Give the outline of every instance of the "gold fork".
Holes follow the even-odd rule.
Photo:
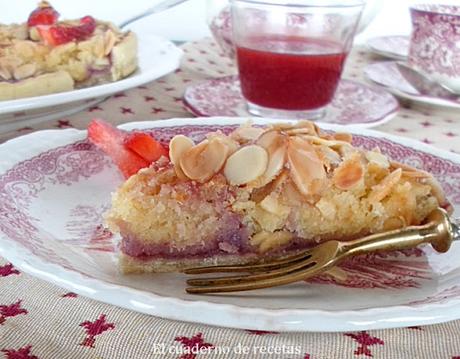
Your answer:
[[[186,283],[191,286],[186,288],[186,292],[192,294],[219,293],[251,290],[279,286],[307,279],[317,275],[330,269],[344,259],[348,257],[376,251],[389,251],[413,248],[421,244],[430,243],[436,251],[443,253],[448,251],[453,240],[460,240],[460,233],[459,222],[455,223],[449,217],[446,211],[439,208],[429,215],[426,225],[412,226],[387,232],[371,235],[360,239],[343,242],[335,240],[327,241],[301,253],[279,260],[270,263],[262,264],[234,266],[218,266],[191,268],[183,272],[187,274],[197,274],[222,272],[227,273],[246,272],[251,274],[244,275],[189,279]]]

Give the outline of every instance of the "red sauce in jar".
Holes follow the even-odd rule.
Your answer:
[[[265,36],[246,39],[244,47],[236,46],[237,58],[242,91],[245,98],[252,103],[265,107],[287,110],[306,110],[319,108],[328,104],[332,99],[340,79],[347,53],[343,52],[341,45],[332,41],[288,36]]]

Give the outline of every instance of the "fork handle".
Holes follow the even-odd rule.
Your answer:
[[[443,253],[448,251],[454,238],[454,227],[450,220],[446,210],[439,208],[429,215],[427,224],[419,226],[410,226],[406,228],[372,235],[359,239],[343,243],[341,247],[341,253],[346,256],[364,254],[376,251],[390,251],[414,248],[421,244],[430,243],[436,251]]]

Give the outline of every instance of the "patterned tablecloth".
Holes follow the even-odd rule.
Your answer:
[[[172,358],[176,359],[233,358],[287,358],[292,359],[375,358],[393,359],[397,358],[460,359],[460,321],[424,327],[339,333],[283,333],[226,329],[166,320],[137,313],[81,297],[23,273],[0,257],[0,358],[15,359],[78,358]],[[152,83],[115,95],[101,103],[77,114],[0,135],[2,141],[40,129],[76,127],[84,129],[92,117],[101,117],[115,124],[138,120],[151,120],[175,117],[191,117],[182,104],[182,95],[187,85],[201,79],[235,73],[232,62],[221,55],[216,45],[208,39],[195,43],[185,44],[185,54],[181,68],[174,73]],[[386,132],[414,138],[450,151],[460,153],[460,112],[405,104],[396,119],[376,129]],[[381,60],[370,55],[363,49],[356,49],[349,60],[345,77],[361,79],[363,66],[371,61]]]

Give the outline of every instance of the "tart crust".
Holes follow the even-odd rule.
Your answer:
[[[75,82],[68,72],[60,70],[56,72],[44,74],[18,81],[17,83],[0,82],[0,100],[10,100],[45,95],[73,90]]]

